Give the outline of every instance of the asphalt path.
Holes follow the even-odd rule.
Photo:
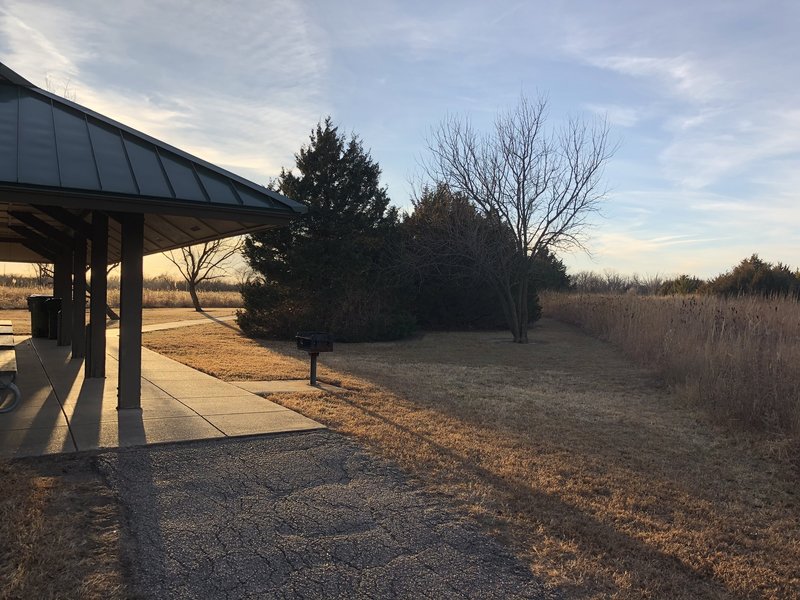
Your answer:
[[[343,436],[327,431],[196,442],[124,449],[97,455],[98,466],[124,507],[123,553],[136,596],[147,598],[415,598],[550,598],[555,597],[500,545],[480,532],[443,498],[426,493],[408,481],[397,469],[364,451]]]

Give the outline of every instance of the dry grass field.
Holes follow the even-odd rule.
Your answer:
[[[346,387],[346,392],[319,396],[296,394],[270,396],[275,400],[356,439],[371,450],[394,461],[429,490],[450,497],[485,528],[509,545],[537,574],[578,598],[715,598],[746,597],[787,598],[800,596],[800,503],[796,471],[778,451],[774,438],[718,427],[705,410],[689,405],[608,343],[590,337],[568,325],[545,319],[531,331],[532,344],[512,345],[506,332],[432,333],[405,342],[337,345],[333,354],[321,356],[320,380]],[[307,376],[307,358],[290,343],[250,340],[228,324],[197,327],[182,331],[179,337],[168,331],[144,334],[146,346],[224,379],[273,379]]]
[[[115,500],[89,465],[90,458],[85,457],[57,457],[30,461],[0,462],[0,479],[2,486],[0,497],[0,599],[29,599],[64,598],[110,600],[127,598],[119,546],[120,518]]]
[[[558,294],[542,295],[545,314],[576,325],[594,335],[611,342],[642,364],[653,369],[684,398],[711,411],[715,416],[751,429],[787,432],[800,439],[800,304],[792,299],[726,298],[707,296],[681,297],[655,297]]]
[[[182,320],[202,319],[204,315],[197,313],[193,308],[144,308],[143,313],[143,325],[147,325]],[[0,309],[0,320],[12,320],[15,335],[30,335],[30,313],[27,309]],[[207,308],[203,313],[208,316],[217,317],[235,314],[236,308]],[[119,322],[108,320],[107,327],[111,329],[119,326]]]
[[[148,308],[189,308],[193,306],[188,292],[177,290],[149,290],[145,289],[143,293],[143,307]],[[0,286],[0,309],[27,309],[26,299],[30,294],[52,294],[52,289],[48,287],[12,287]],[[198,292],[202,307],[217,308],[225,307],[236,308],[241,306],[242,300],[239,292]],[[108,294],[109,304],[113,307],[119,307],[119,289],[109,289]]]

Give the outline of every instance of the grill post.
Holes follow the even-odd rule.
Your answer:
[[[333,349],[333,337],[330,333],[316,332],[297,332],[296,339],[298,349],[305,351],[310,355],[310,386],[317,386],[317,359],[320,352],[331,352]]]
[[[309,353],[311,362],[310,373],[310,385],[315,386],[317,382],[317,358],[320,353],[314,352]]]

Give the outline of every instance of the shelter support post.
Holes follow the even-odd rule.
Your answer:
[[[85,376],[91,378],[104,378],[106,362],[106,319],[107,291],[108,237],[108,215],[95,210],[92,214],[91,276],[90,289],[91,293],[90,308],[90,328],[89,351],[85,368]]]
[[[118,399],[118,409],[139,409],[141,405],[141,345],[143,268],[144,218],[142,214],[127,213],[121,216],[121,270],[119,360]]]
[[[73,312],[71,350],[72,358],[81,358],[85,357],[86,341],[86,274],[87,246],[85,237],[79,234],[74,239],[72,258],[73,281],[72,292],[72,306]]]
[[[53,279],[54,291],[54,296],[61,299],[61,317],[59,321],[57,340],[57,345],[61,346],[70,345],[71,341],[72,319],[72,312],[71,308],[72,300],[72,263],[71,256],[67,255],[56,258],[54,265],[54,275]]]

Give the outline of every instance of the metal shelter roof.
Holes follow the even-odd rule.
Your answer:
[[[306,210],[306,206],[75,103],[38,88],[0,62],[0,260],[30,262],[49,261],[54,251],[47,243],[82,227],[91,210],[145,214],[145,255],[197,243],[281,225]],[[109,244],[109,261],[119,260],[120,228],[112,221]]]

